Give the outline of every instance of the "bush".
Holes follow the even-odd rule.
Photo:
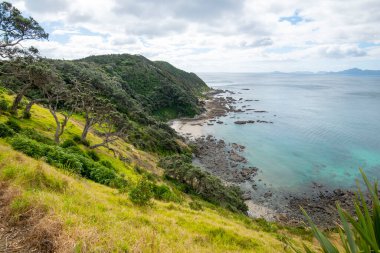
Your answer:
[[[135,187],[130,190],[129,195],[130,200],[134,203],[138,205],[145,205],[149,204],[151,199],[154,195],[152,189],[152,183],[147,180],[148,179],[142,178]]]
[[[13,136],[15,133],[13,129],[12,129],[7,125],[3,123],[0,123],[0,137],[3,138]]]
[[[73,141],[77,143],[80,143],[81,141],[81,137],[79,135],[75,135],[73,138]]]
[[[4,112],[8,110],[8,102],[6,100],[2,99],[0,99],[0,113],[1,111]]]
[[[91,150],[87,152],[87,154],[91,159],[95,161],[99,161],[100,159],[100,158],[96,152],[92,150]]]
[[[11,144],[14,149],[22,152],[31,157],[38,159],[45,156],[47,162],[52,165],[78,174],[96,182],[113,187],[122,188],[127,185],[127,181],[124,179],[113,170],[106,167],[99,163],[94,161],[83,155],[72,150],[73,146],[66,149],[58,146],[43,144],[20,135],[18,135],[11,140]]]
[[[73,141],[79,144],[83,144],[84,146],[88,147],[90,146],[90,142],[88,140],[82,141],[81,137],[79,135],[75,135],[73,138]]]
[[[26,111],[24,111],[23,114],[23,118],[26,119],[30,119],[31,117],[31,113]]]
[[[178,181],[179,183],[187,185],[187,187],[182,187],[185,191],[199,195],[206,200],[214,204],[222,206],[234,212],[245,212],[249,209],[242,198],[242,194],[239,188],[235,186],[225,186],[220,179],[196,167],[191,164],[191,157],[183,155],[174,155],[160,159],[159,166],[165,169],[165,177]]]
[[[189,207],[194,210],[199,211],[203,210],[203,208],[201,204],[197,201],[193,201],[189,203]]]
[[[19,124],[13,119],[9,119],[6,123],[6,125],[12,129],[17,133],[21,131],[21,128]]]
[[[104,166],[115,171],[116,171],[116,170],[110,161],[106,160],[101,160],[99,163]]]
[[[153,194],[154,194],[154,198],[160,200],[164,201],[168,201],[179,202],[180,200],[178,196],[172,192],[170,188],[168,186],[164,185],[156,185],[154,184],[152,188]]]
[[[66,148],[75,146],[77,145],[76,142],[75,142],[72,140],[68,139],[66,140],[60,145],[62,148]]]

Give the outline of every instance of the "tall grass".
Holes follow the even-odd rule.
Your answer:
[[[367,202],[359,186],[354,203],[355,209],[355,214],[351,215],[337,204],[337,208],[340,219],[340,225],[338,225],[338,229],[341,243],[346,253],[371,253],[380,252],[380,205],[378,187],[378,181],[371,184],[364,172],[360,169],[361,174],[367,189],[370,199],[370,206]],[[339,253],[338,247],[321,232],[313,222],[304,209],[302,211],[306,217],[316,239],[318,240],[323,252],[328,253]],[[311,249],[304,245],[304,252],[309,253],[314,253]],[[300,253],[303,251],[292,246],[295,252]]]

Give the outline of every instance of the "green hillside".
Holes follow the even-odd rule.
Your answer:
[[[157,166],[159,156],[141,151],[121,138],[110,144],[110,148],[101,147],[94,150],[77,141],[77,137],[84,125],[83,118],[79,115],[72,117],[68,124],[60,145],[56,145],[53,140],[55,121],[46,108],[36,105],[32,108],[30,120],[12,116],[6,111],[1,111],[0,122],[0,165],[1,203],[0,214],[4,214],[9,221],[1,224],[17,243],[18,238],[14,233],[28,227],[18,245],[27,251],[36,248],[43,252],[287,252],[285,240],[291,240],[296,246],[303,242],[312,247],[310,233],[302,229],[288,228],[262,221],[255,221],[238,212],[232,212],[204,200],[194,192],[184,193],[181,185],[165,177],[165,170]],[[136,202],[136,195],[130,194],[136,190],[144,192],[141,182],[149,182],[152,198],[146,203]],[[11,91],[2,89],[0,96],[3,105],[10,105],[14,97]],[[92,143],[101,141],[102,137],[92,130],[88,136],[88,141]],[[116,158],[113,151],[121,155]],[[17,114],[21,116],[22,106]],[[143,199],[138,193],[137,200]],[[49,243],[40,244],[41,240]]]

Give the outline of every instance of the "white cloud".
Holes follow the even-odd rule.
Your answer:
[[[127,53],[142,54],[156,60],[167,60],[180,67],[192,71],[258,71],[327,70],[326,67],[338,69],[344,66],[380,69],[380,51],[377,45],[380,41],[380,2],[376,0],[347,0],[343,3],[339,0],[304,1],[300,0],[279,1],[275,0],[246,1],[220,0],[210,1],[196,0],[192,1],[182,0],[170,1],[142,0],[138,1],[130,0],[78,0],[74,1],[60,0],[16,0],[12,2],[20,9],[40,22],[52,35],[50,42],[35,42],[40,48],[42,53],[49,57],[70,59],[83,57],[92,54],[117,53]],[[292,17],[296,13],[302,20],[295,25],[290,22],[280,22],[281,17]],[[374,43],[375,46],[359,47],[363,43]]]

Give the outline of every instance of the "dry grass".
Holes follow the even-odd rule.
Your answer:
[[[37,204],[31,203],[24,197],[21,190],[10,186],[6,183],[2,182],[0,185],[0,213],[1,219],[0,228],[0,249],[6,252],[39,252],[43,253],[60,252],[73,252],[66,247],[68,240],[63,240],[62,223],[49,216],[45,208]]]

